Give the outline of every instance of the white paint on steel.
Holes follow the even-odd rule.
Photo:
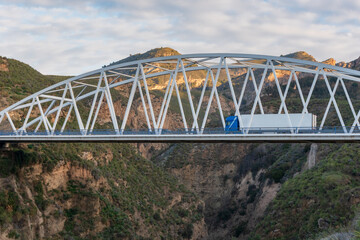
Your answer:
[[[359,135],[360,121],[360,110],[357,113],[344,81],[360,82],[360,72],[358,71],[320,63],[290,58],[261,55],[222,53],[219,54],[192,54],[146,59],[112,65],[71,78],[48,87],[0,111],[0,123],[4,124],[5,116],[10,124],[11,132],[7,138],[22,139],[30,139],[28,133],[30,127],[35,126],[36,133],[43,123],[47,134],[41,137],[49,140],[62,139],[67,139],[65,135],[72,110],[74,110],[78,130],[82,135],[78,139],[99,139],[93,132],[99,114],[105,97],[114,131],[113,137],[124,139],[132,139],[123,133],[127,125],[130,110],[134,103],[134,95],[138,88],[150,136],[145,138],[155,140],[159,137],[171,140],[168,135],[163,129],[172,98],[176,96],[183,125],[188,135],[179,134],[176,141],[184,139],[191,135],[190,139],[204,139],[208,136],[217,136],[217,134],[204,132],[212,107],[214,96],[216,101],[222,127],[225,128],[225,118],[221,103],[224,96],[219,94],[218,84],[222,69],[225,70],[226,78],[228,83],[234,116],[237,116],[244,131],[241,139],[250,139],[254,135],[249,132],[258,106],[262,115],[266,115],[261,100],[264,87],[269,71],[273,74],[276,86],[280,99],[279,115],[284,112],[294,139],[304,139],[304,134],[296,130],[307,119],[309,103],[320,74],[330,95],[319,129],[323,130],[331,105],[335,108],[344,136],[351,138]],[[289,94],[290,86],[293,80],[300,97],[302,106],[301,117],[298,124],[294,124],[288,111],[286,100]],[[160,99],[160,111],[154,111],[152,93],[149,83],[151,79],[164,76],[169,76],[162,100]],[[125,111],[121,115],[120,110],[115,109],[111,88],[128,85],[132,85]],[[339,84],[343,90],[354,120],[350,129],[347,128],[343,117],[335,97]],[[206,71],[206,76],[201,87],[201,93],[195,108],[189,74],[194,71]],[[250,78],[253,83],[255,98],[247,121],[243,122],[244,111],[242,104]],[[237,98],[230,70],[242,69],[246,71],[245,77],[239,97]],[[297,73],[314,74],[309,92],[305,99]],[[291,73],[283,93],[277,73],[279,70]],[[189,104],[184,105],[179,88],[179,71],[183,77],[186,96]],[[78,101],[87,101],[89,108],[83,114],[78,107]],[[258,85],[254,74],[255,70],[264,70]],[[330,76],[337,79],[333,89],[329,81]],[[210,97],[205,98],[205,93],[211,82]],[[16,118],[16,111],[20,111],[25,117],[21,119]],[[187,118],[192,116],[191,129],[188,128]],[[60,134],[56,133],[57,125],[62,122]],[[81,115],[87,116],[85,127]],[[326,136],[321,131],[313,135]],[[119,130],[118,119],[123,120]],[[38,107],[39,111],[33,111],[34,106]],[[202,108],[205,112],[200,120]],[[204,134],[205,138],[196,138]],[[217,70],[214,78],[213,70]],[[50,115],[55,114],[54,120]],[[142,83],[145,93],[142,92]],[[184,109],[185,105],[190,109]],[[229,135],[229,139],[235,138]],[[203,107],[205,100],[207,104]]]

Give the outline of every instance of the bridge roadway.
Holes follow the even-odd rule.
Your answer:
[[[285,130],[252,130],[252,132],[241,131],[207,130],[205,129],[203,133],[198,133],[195,131],[185,131],[181,130],[177,131],[162,130],[161,134],[153,132],[143,131],[125,131],[121,134],[113,131],[97,131],[90,134],[83,134],[79,131],[57,132],[50,134],[44,132],[16,134],[14,133],[8,134],[0,133],[0,142],[6,143],[47,142],[124,142],[173,143],[181,142],[200,143],[262,143],[266,142],[281,143],[309,142],[328,143],[360,143],[360,132],[350,133],[345,133],[339,128],[329,128],[327,129],[316,129],[302,132],[294,128],[292,134],[289,129]]]

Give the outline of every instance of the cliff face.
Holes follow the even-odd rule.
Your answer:
[[[38,144],[13,147],[1,153],[0,160],[1,169],[0,178],[0,238],[5,240],[14,238],[27,239],[59,238],[102,239],[137,238],[149,238],[154,239],[169,238],[173,239],[180,238],[198,239],[208,236],[203,216],[204,204],[175,180],[160,169],[137,154],[133,147],[125,144],[114,144],[110,147],[99,144],[91,144],[87,146],[76,144],[69,146],[65,144]]]
[[[263,216],[267,207],[277,194],[280,189],[282,183],[295,174],[301,172],[302,165],[306,162],[306,157],[310,148],[306,145],[291,146],[279,144],[271,145],[263,144],[259,145],[249,144],[180,144],[171,147],[153,159],[159,165],[165,168],[179,179],[186,186],[197,194],[205,203],[205,220],[209,233],[208,239],[229,239],[233,237],[246,240],[250,232],[254,230],[258,222]]]

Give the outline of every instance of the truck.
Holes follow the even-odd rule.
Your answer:
[[[244,129],[248,130],[251,132],[261,133],[262,132],[285,132],[290,131],[290,128],[299,130],[297,131],[307,132],[316,128],[317,116],[311,113],[304,113],[306,114],[298,113],[289,114],[289,119],[286,114],[254,114],[252,120],[250,114],[240,114],[242,120],[243,126],[241,126],[240,121],[237,116],[230,116],[226,118],[225,125],[225,131],[240,131]],[[291,126],[289,120],[290,118]],[[251,120],[251,125],[249,125]]]

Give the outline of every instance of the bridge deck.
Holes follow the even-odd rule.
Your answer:
[[[205,134],[186,134],[178,135],[174,134],[158,135],[147,135],[143,134],[135,135],[89,135],[85,136],[81,135],[60,135],[56,136],[38,135],[14,136],[0,136],[0,142],[150,142],[154,143],[165,142],[189,142],[210,143],[233,142],[245,143],[260,142],[317,142],[321,143],[342,142],[360,142],[360,134],[349,134],[334,133],[330,134],[211,134],[213,135]]]

